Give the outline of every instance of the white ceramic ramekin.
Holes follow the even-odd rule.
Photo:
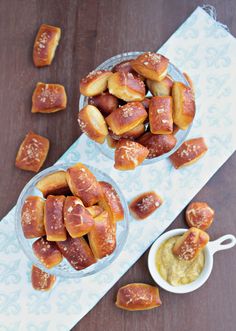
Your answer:
[[[205,262],[204,267],[201,273],[197,279],[189,284],[177,286],[173,286],[163,279],[158,271],[156,267],[155,260],[156,253],[161,244],[170,238],[179,235],[181,235],[188,230],[186,229],[175,229],[162,234],[153,244],[149,252],[148,259],[148,267],[151,275],[155,282],[161,287],[166,290],[170,292],[181,294],[191,292],[199,288],[206,282],[210,275],[213,267],[213,256],[215,252],[231,248],[236,244],[236,239],[234,235],[228,234],[221,237],[214,241],[210,241],[207,245],[204,250],[205,256]],[[227,240],[229,242],[225,244],[222,243]]]

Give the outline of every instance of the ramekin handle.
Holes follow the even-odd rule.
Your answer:
[[[236,238],[235,236],[231,234],[228,234],[221,237],[216,240],[212,241],[208,243],[208,247],[212,255],[216,252],[222,250],[228,249],[234,247],[236,243]],[[227,239],[229,242],[225,244],[222,242],[225,242]]]

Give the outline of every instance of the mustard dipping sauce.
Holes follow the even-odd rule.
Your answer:
[[[180,236],[175,236],[168,239],[163,243],[161,245],[157,250],[155,260],[157,269],[163,279],[167,281],[170,285],[174,286],[178,286],[187,284],[192,282],[198,278],[202,271],[204,266],[205,260],[205,256],[203,250],[191,261],[181,260],[176,257],[172,252],[172,249],[175,243]]]

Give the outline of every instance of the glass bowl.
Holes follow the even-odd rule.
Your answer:
[[[60,170],[64,170],[75,164],[73,163],[62,164],[50,167],[41,172],[31,179],[22,191],[17,201],[15,217],[15,229],[18,240],[23,251],[30,261],[41,269],[51,274],[66,278],[80,278],[95,274],[111,264],[120,254],[124,246],[128,236],[129,220],[129,211],[127,203],[123,194],[111,177],[90,165],[84,164],[96,177],[100,181],[105,181],[111,184],[117,192],[120,198],[124,211],[124,220],[117,223],[117,237],[116,248],[111,255],[99,260],[94,264],[82,270],[78,271],[72,268],[65,258],[63,260],[60,264],[50,269],[45,268],[35,256],[32,249],[32,244],[38,238],[30,239],[26,239],[24,236],[21,224],[21,212],[24,201],[30,195],[34,195],[43,197],[41,192],[35,187],[36,183],[41,179],[46,176]]]
[[[145,165],[152,164],[156,162],[160,161],[168,157],[176,151],[182,144],[186,139],[191,129],[192,124],[187,128],[189,129],[183,130],[179,129],[175,136],[177,140],[175,147],[169,152],[157,157],[150,159],[145,159],[141,165]],[[110,58],[98,66],[95,70],[110,70],[117,64],[123,61],[135,58],[136,57],[145,52],[130,52],[128,53],[123,53]],[[174,81],[178,81],[183,83],[189,87],[189,84],[182,73],[171,63],[169,63],[168,70],[168,74],[172,77]],[[105,140],[104,144],[100,144],[93,141],[96,146],[104,155],[110,159],[114,160],[114,149],[110,148]],[[81,109],[88,104],[88,97],[81,95],[79,102],[79,109]],[[146,96],[151,96],[150,92]]]

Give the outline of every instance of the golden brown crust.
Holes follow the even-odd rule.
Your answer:
[[[37,196],[28,196],[23,205],[21,213],[21,222],[22,228],[24,235],[27,239],[40,237],[45,235],[45,231],[43,219],[44,217],[44,200],[41,198]]]
[[[139,102],[130,102],[120,107],[115,110],[107,117],[106,116],[106,121],[113,133],[117,135],[120,135],[135,128],[136,127],[140,124],[144,122],[144,121],[147,117],[147,113],[145,109],[141,103]]]
[[[119,107],[119,102],[118,98],[117,98],[108,92],[103,92],[102,94],[92,97],[89,98],[88,103],[89,104],[94,106],[98,108],[104,116],[108,116],[114,110]]]
[[[64,256],[74,269],[79,270],[85,269],[96,262],[96,260],[89,246],[86,241],[83,237],[77,238],[72,238],[68,235],[67,241],[57,242],[57,246],[58,246],[63,256]]]
[[[136,142],[124,139],[121,139],[119,142],[115,151],[115,163],[114,167],[119,170],[132,170],[134,169],[143,162],[148,155],[149,151],[147,148]]]
[[[149,117],[150,129],[151,133],[156,134],[168,134],[172,133],[173,129],[172,108],[172,97],[170,96],[155,96],[157,97],[152,97],[150,102],[149,109]]]
[[[167,73],[167,72],[169,61],[167,58],[160,54],[150,52],[146,52],[138,56],[131,64],[133,69],[145,78],[156,81],[160,81],[166,77]]]
[[[80,198],[86,207],[87,207],[91,206],[95,204],[100,200],[101,196],[101,189],[99,184],[95,177],[90,170],[81,163],[78,163],[73,166],[67,169],[66,178],[71,191],[74,195]]]
[[[131,64],[134,59],[129,59],[131,60],[126,60],[121,62],[117,64],[116,64],[112,70],[114,72],[118,72],[131,73],[136,77],[143,81],[144,79],[144,77],[143,77],[134,70],[133,69],[131,65]]]
[[[44,162],[47,156],[49,149],[49,140],[46,138],[36,134],[31,131],[26,135],[26,136],[21,144],[16,157],[15,165],[19,168],[25,170],[34,172],[38,172],[43,165]]]
[[[96,95],[98,95],[102,93],[107,89],[109,76],[110,77],[112,74],[112,72],[107,70],[101,70],[97,71],[94,71],[90,72],[87,76],[81,79],[80,84],[80,93],[84,95],[85,96],[92,97]]]
[[[97,205],[93,205],[95,206],[87,207],[86,209],[90,214],[93,218],[94,218],[102,213],[104,210],[101,206]]]
[[[211,225],[214,219],[214,215],[215,213],[214,211],[207,203],[203,202],[193,202],[191,203],[190,203],[186,210],[185,217],[186,215],[186,221],[189,227],[195,227],[204,230],[208,229]]]
[[[46,24],[42,24],[39,29],[34,43],[33,52],[33,61],[35,65],[35,66],[40,67],[47,66],[51,64],[53,59],[55,55],[55,52],[59,42],[61,35],[61,30],[59,27],[51,26]]]
[[[79,198],[72,196],[68,196],[65,201],[64,208],[64,220],[65,226],[68,232],[72,238],[81,237],[86,234],[90,231],[94,224],[94,222],[93,218],[83,205],[81,205],[81,201]]]
[[[103,116],[100,111],[96,107],[91,105],[87,105],[79,111],[78,116],[78,122],[82,131],[86,133],[89,137],[91,139],[97,142],[102,144],[105,140],[107,135],[108,135],[108,131],[106,123]]]
[[[158,288],[147,284],[139,283],[134,283],[132,284],[128,284],[122,287],[118,290],[116,302],[116,306],[122,309],[129,310],[129,311],[146,310],[154,308],[160,306],[162,303],[159,294]]]
[[[70,190],[68,184],[66,180],[66,172],[64,171],[58,171],[56,172],[48,175],[44,177],[37,182],[36,186],[42,193],[45,198],[49,195],[58,195],[65,194],[65,195],[70,193]]]
[[[57,196],[49,195],[46,200],[45,204],[44,215],[44,224],[46,232],[47,240],[50,241],[61,241],[66,240],[67,236],[66,231],[66,229],[64,225],[63,208],[64,208],[65,196]]]
[[[62,255],[57,246],[55,242],[47,241],[45,237],[41,237],[34,242],[32,246],[33,251],[35,255],[44,266],[49,269],[59,264],[62,260]]]
[[[172,87],[174,82],[172,78],[168,75],[164,78],[164,79],[159,82],[147,79],[146,83],[149,89],[153,96],[171,96]]]
[[[63,86],[59,84],[48,84],[40,82],[38,82],[32,96],[32,107],[31,112],[34,113],[52,113],[65,109],[67,105],[67,97],[64,86]]]
[[[145,192],[138,196],[133,200],[131,202],[129,206],[129,207],[133,214],[136,219],[144,219],[151,215],[157,209],[161,206],[163,202],[162,198],[153,191],[149,191],[151,192]]]
[[[184,166],[190,165],[197,161],[199,159],[205,154],[208,149],[205,143],[204,138],[196,138],[185,141],[182,145],[181,145],[179,149],[170,156],[170,159],[173,165],[176,169],[178,169]]]
[[[39,268],[37,266],[33,265],[32,267],[31,274],[31,281],[32,285],[35,290],[44,291],[49,291],[53,286],[56,280],[56,277],[43,271]]]

